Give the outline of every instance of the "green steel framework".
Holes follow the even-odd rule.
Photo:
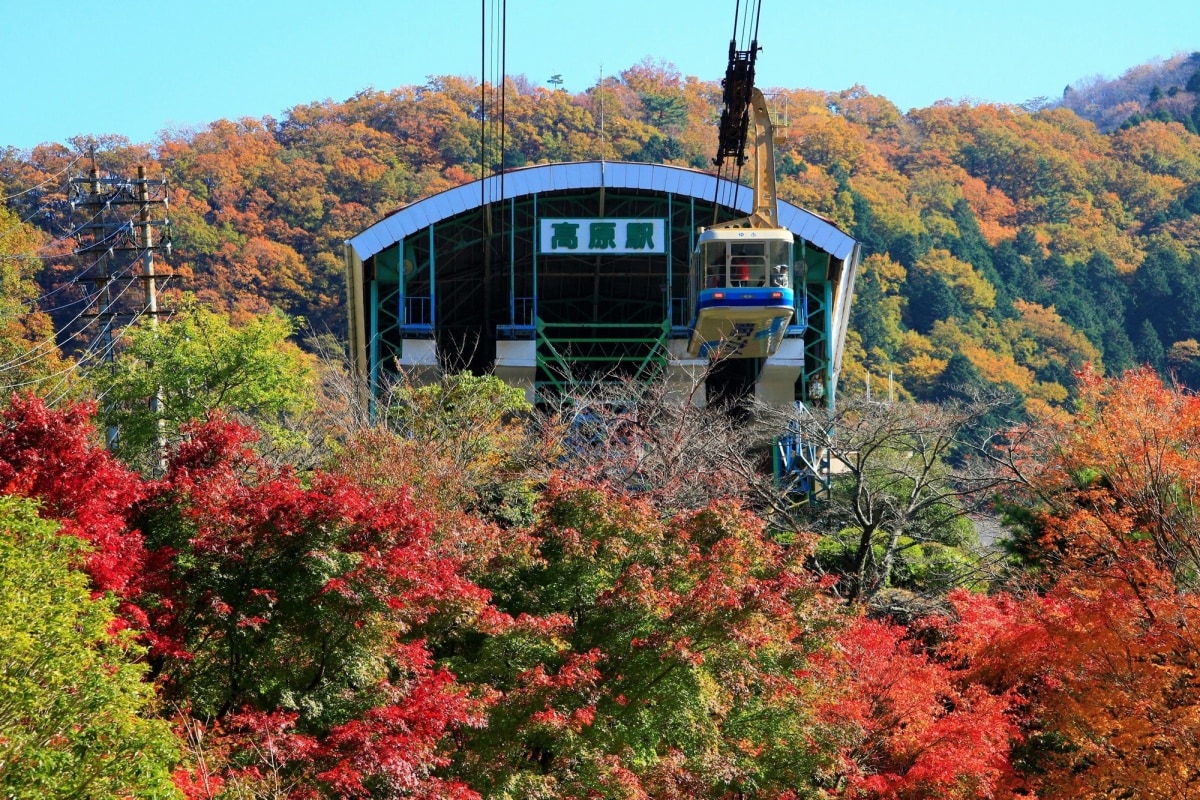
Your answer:
[[[537,396],[566,390],[571,384],[620,376],[647,380],[666,366],[668,338],[685,336],[688,257],[693,247],[697,226],[740,216],[735,210],[694,198],[647,190],[603,188],[545,192],[487,204],[427,226],[365,261],[363,270],[371,394],[402,364],[404,340],[434,339],[442,366],[486,371],[493,361],[498,339],[532,339],[535,343]],[[536,252],[537,221],[542,218],[665,218],[666,227],[665,253],[650,255],[547,255]],[[833,296],[837,274],[831,256],[797,237],[796,245],[807,267],[808,324],[804,332],[805,365],[796,387],[796,400],[805,401],[817,382],[828,398],[833,387]]]

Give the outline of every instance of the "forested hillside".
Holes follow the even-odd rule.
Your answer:
[[[1200,59],[1180,57],[1171,62],[1170,86],[1144,89],[1159,98],[1134,107],[1115,94],[1127,124],[1105,134],[1070,110],[1078,106],[1113,121],[1099,84],[1070,91],[1065,105],[1030,112],[1013,106],[941,104],[903,114],[888,100],[855,87],[837,93],[787,88],[771,99],[787,121],[778,159],[782,197],[831,219],[866,243],[845,381],[853,391],[869,372],[884,380],[889,375],[916,397],[937,398],[966,378],[1009,387],[1034,402],[1058,403],[1071,391],[1072,371],[1088,361],[1113,372],[1144,362],[1200,386],[1200,141],[1192,123],[1200,80]],[[295,107],[281,119],[220,120],[200,129],[168,131],[151,147],[98,136],[100,167],[123,175],[144,161],[171,181],[175,286],[238,318],[274,307],[305,318],[318,330],[343,331],[341,242],[402,205],[480,176],[480,86],[468,79],[442,76],[428,83]],[[507,84],[504,152],[497,122],[488,121],[484,172],[542,162],[599,158],[659,162],[706,168],[713,148],[718,85],[682,76],[668,65],[645,61],[579,95],[544,89],[517,78]],[[14,214],[56,237],[68,229],[61,186],[65,172],[85,170],[83,139],[0,154],[0,185]],[[46,291],[71,278],[80,265],[70,258],[50,258],[38,279]]]
[[[1200,116],[1195,99],[1200,90],[1200,78],[1195,70],[1200,60],[1195,53],[1188,55],[1178,54],[1166,60],[1157,60],[1131,68],[1118,78],[1112,79],[1096,76],[1075,82],[1064,89],[1061,104],[1084,118],[1094,122],[1101,131],[1109,132],[1119,127],[1135,125],[1148,118],[1180,122],[1191,132],[1195,133],[1200,122]]]
[[[495,376],[449,373],[384,384],[370,402],[341,357],[341,242],[392,209],[480,174],[479,86],[445,77],[428,84],[294,108],[281,120],[245,120],[168,133],[152,147],[100,138],[101,169],[128,176],[143,161],[172,181],[171,315],[129,327],[103,370],[77,362],[84,262],[71,253],[66,176],[89,169],[84,140],[0,156],[0,578],[0,796],[13,797],[360,800],[368,798],[483,799],[956,800],[1197,797],[1200,753],[1200,396],[1154,371],[1200,386],[1200,138],[1177,118],[1130,117],[1106,133],[1066,108],[941,105],[905,113],[865,91],[782,90],[774,100],[787,117],[780,178],[785,197],[834,219],[866,244],[841,395],[832,417],[795,408],[694,406],[685,387],[663,381],[586,388],[537,408]],[[707,164],[718,88],[645,62],[581,96],[510,83],[505,149],[492,129],[483,172],[547,160],[618,158]],[[764,456],[786,430],[840,464],[820,497],[775,480]],[[866,396],[867,374],[899,382],[897,399]],[[1194,114],[1198,63],[1172,99]],[[335,334],[300,338],[298,315]]]

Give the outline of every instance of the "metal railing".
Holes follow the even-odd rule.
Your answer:
[[[426,335],[432,332],[434,320],[433,311],[433,298],[429,296],[405,296],[404,301],[404,314],[400,327],[402,334]]]
[[[497,336],[504,339],[528,339],[534,337],[535,329],[535,297],[513,297],[510,305],[511,323],[496,325]]]
[[[802,418],[807,417],[811,424],[817,424],[816,418],[802,402],[795,403],[797,416],[789,425],[786,433],[777,438],[773,452],[774,471],[777,485],[783,490],[791,494],[804,495],[809,501],[829,498],[831,481],[831,463],[829,449],[807,440],[803,433]]]

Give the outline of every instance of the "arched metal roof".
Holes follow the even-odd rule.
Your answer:
[[[716,176],[695,170],[659,164],[596,161],[546,164],[509,171],[504,174],[502,187],[500,175],[485,178],[482,188],[478,181],[452,188],[414,203],[390,215],[346,242],[362,261],[430,225],[478,207],[482,204],[547,192],[577,189],[620,188],[650,190],[707,200],[716,197]],[[779,222],[800,237],[841,260],[848,259],[856,241],[827,220],[790,203],[779,201]],[[753,207],[753,191],[737,184],[736,198],[730,207],[749,215]]]

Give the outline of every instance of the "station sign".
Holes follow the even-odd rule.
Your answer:
[[[664,254],[666,250],[665,234],[667,221],[663,218],[646,219],[620,218],[542,218],[540,222],[539,252],[546,255],[603,254],[621,255],[632,254]]]

